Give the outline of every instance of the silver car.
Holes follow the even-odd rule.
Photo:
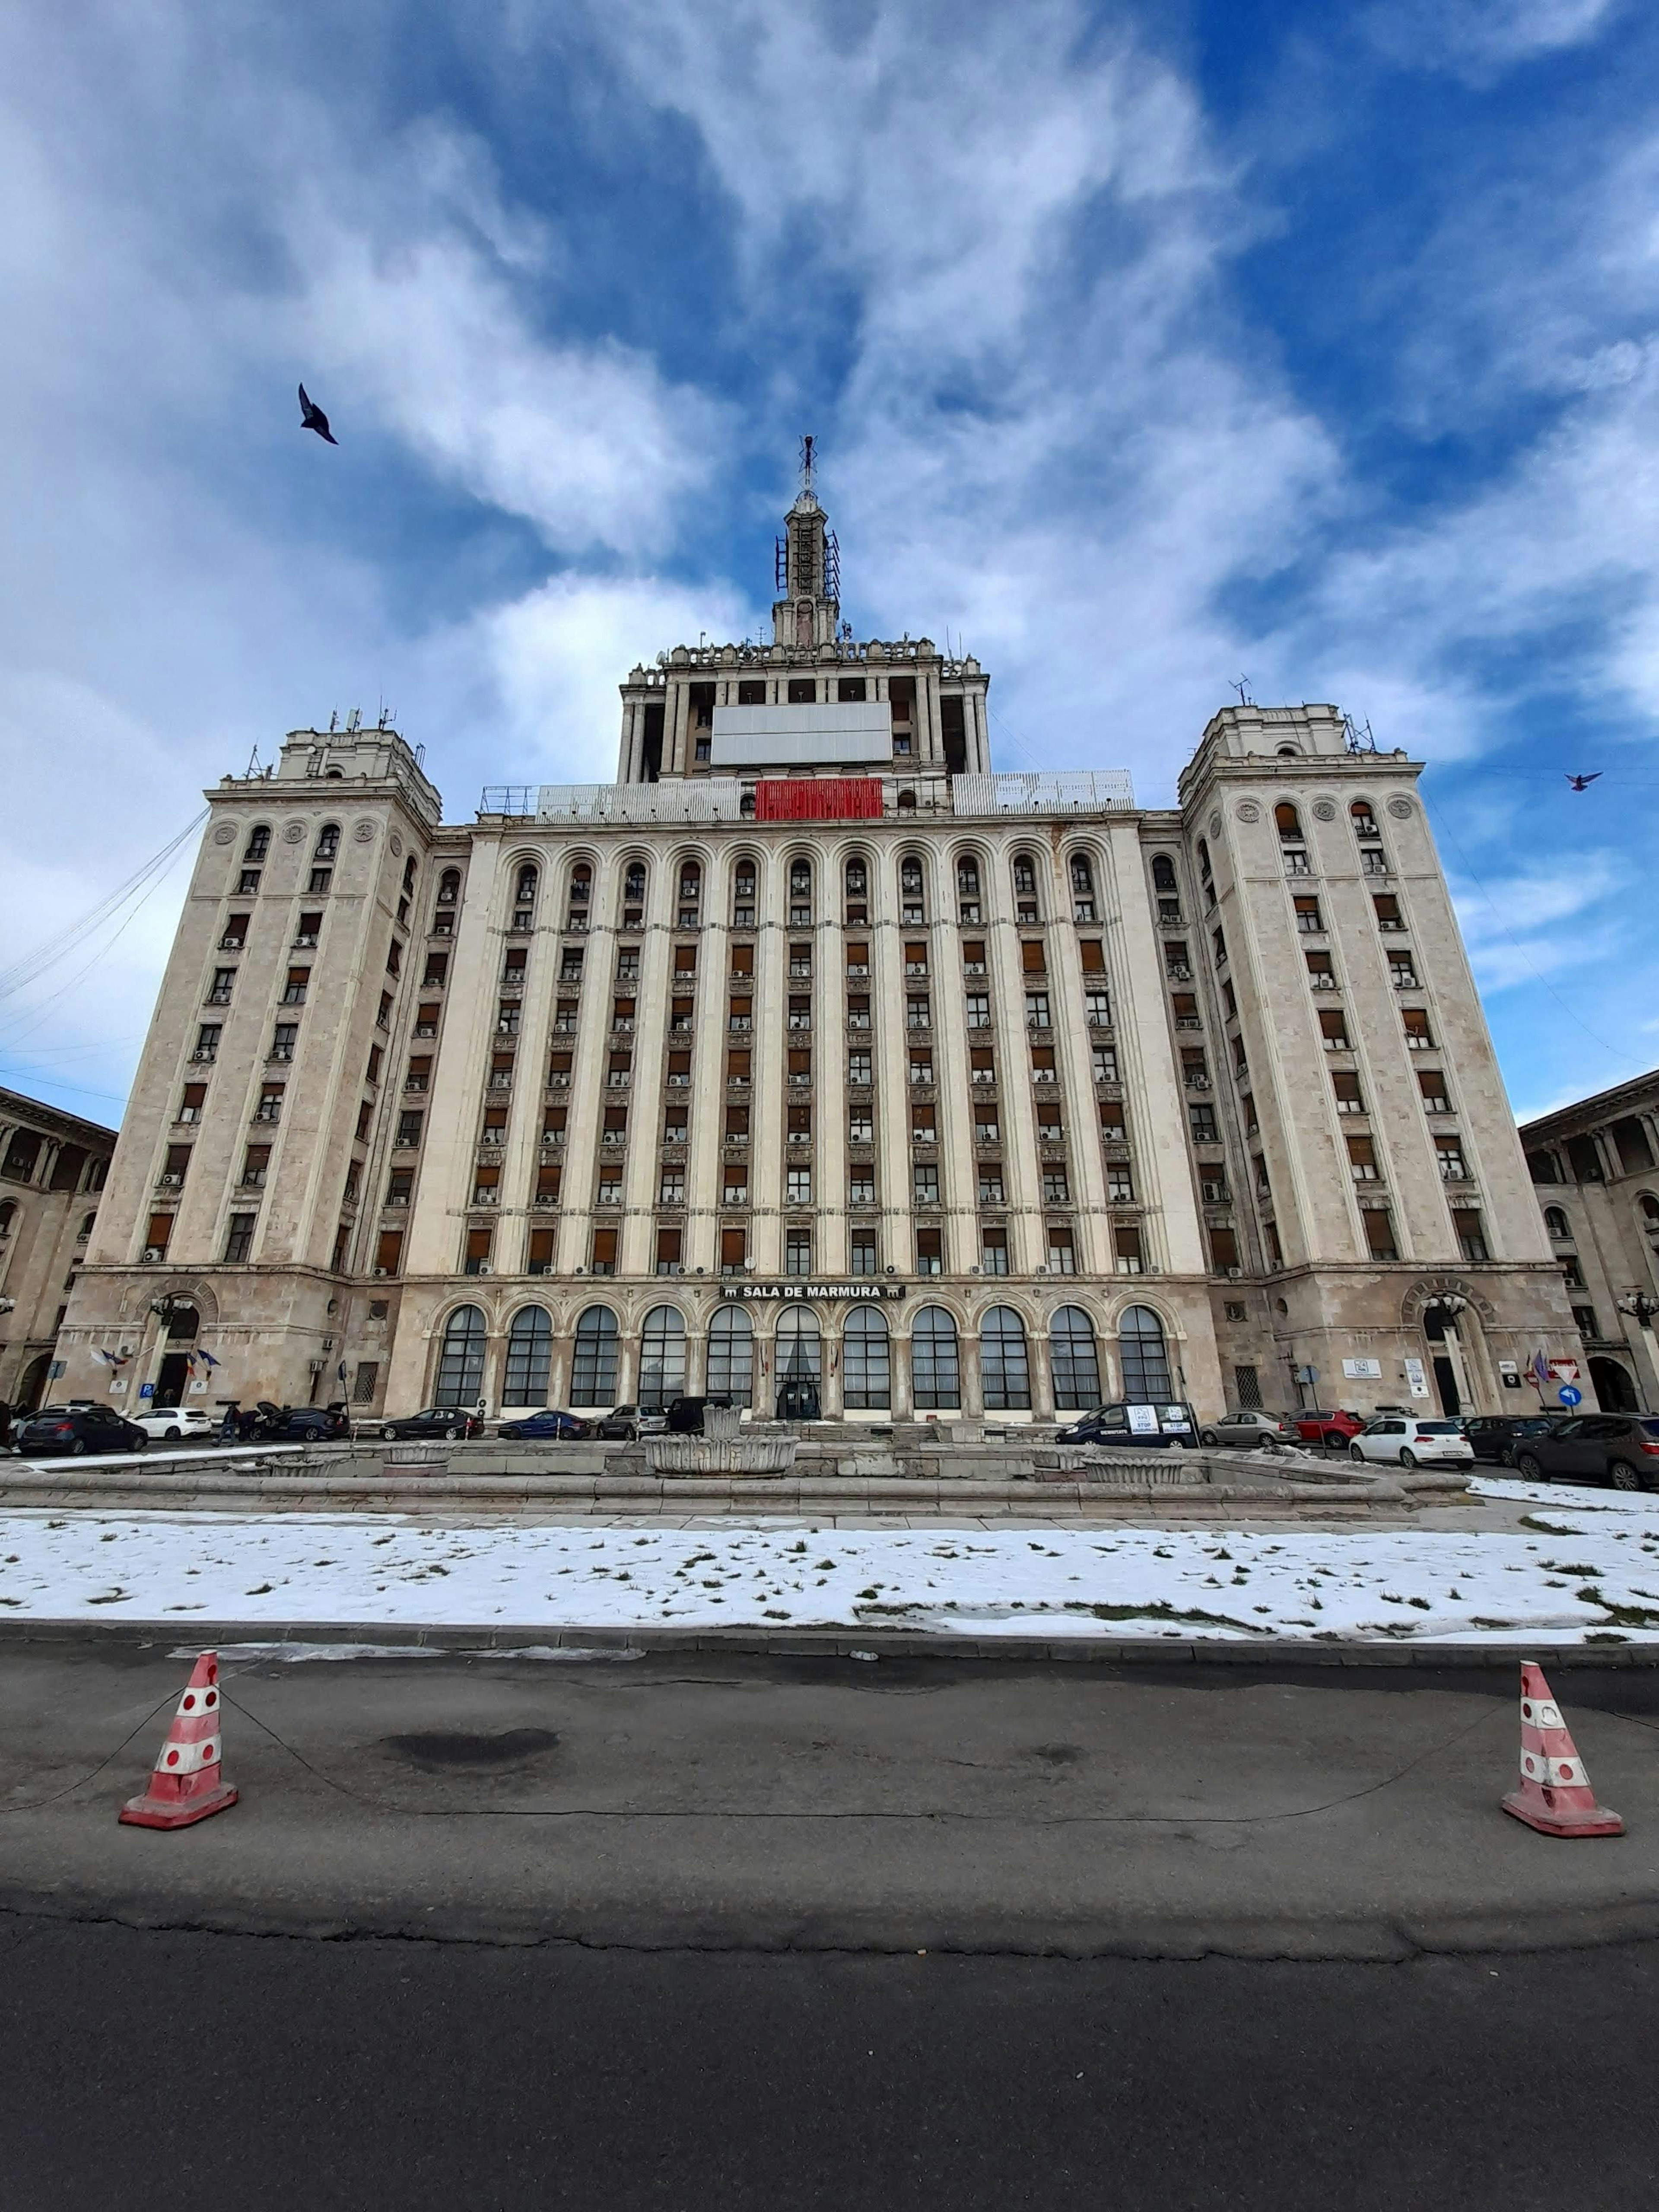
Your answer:
[[[1218,1421],[1202,1426],[1200,1441],[1206,1446],[1250,1449],[1267,1443],[1296,1445],[1300,1440],[1297,1431],[1287,1421],[1267,1412],[1239,1409],[1228,1411]]]

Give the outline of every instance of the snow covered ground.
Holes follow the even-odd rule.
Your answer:
[[[1522,1533],[1237,1531],[1149,1528],[829,1530],[775,1522],[693,1530],[623,1525],[425,1527],[403,1516],[56,1516],[26,1510],[0,1516],[0,1617],[158,1620],[191,1614],[252,1624],[392,1623],[490,1626],[895,1627],[981,1636],[1085,1633],[1176,1638],[1328,1637],[1472,1643],[1525,1636],[1541,1644],[1659,1638],[1659,1498],[1484,1480],[1480,1490],[1524,1503]]]

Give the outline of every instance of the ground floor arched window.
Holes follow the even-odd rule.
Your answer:
[[[753,1334],[749,1315],[736,1305],[718,1309],[711,1321],[708,1338],[707,1391],[710,1396],[728,1396],[735,1406],[748,1407],[752,1403],[753,1379]]]
[[[776,1378],[779,1383],[808,1382],[817,1384],[822,1380],[822,1341],[818,1322],[814,1315],[799,1308],[789,1308],[781,1312],[775,1334]]]
[[[1077,1306],[1064,1306],[1054,1311],[1050,1326],[1050,1347],[1054,1404],[1057,1410],[1091,1410],[1102,1402],[1098,1357],[1093,1328],[1086,1313]]]
[[[454,1311],[446,1327],[438,1367],[434,1402],[441,1407],[460,1407],[476,1405],[482,1395],[486,1330],[483,1314],[477,1306],[466,1305]]]
[[[1030,1410],[1030,1401],[1029,1364],[1024,1328],[1018,1313],[1007,1307],[994,1307],[984,1314],[981,1326],[982,1401],[985,1410]]]
[[[595,1306],[586,1309],[578,1320],[575,1334],[570,1396],[572,1406],[609,1407],[616,1402],[618,1347],[618,1334],[616,1318],[607,1308]]]
[[[1126,1308],[1119,1320],[1119,1352],[1122,1372],[1124,1401],[1130,1402],[1165,1401],[1174,1395],[1163,1326],[1156,1312],[1139,1305]]]
[[[843,1328],[842,1358],[844,1407],[850,1410],[884,1409],[891,1407],[890,1334],[885,1317],[876,1306],[857,1304],[848,1313]]]
[[[514,1316],[509,1330],[503,1387],[503,1404],[541,1408],[546,1402],[549,1387],[552,1331],[550,1316],[540,1305],[522,1308]]]
[[[956,1325],[951,1315],[941,1308],[928,1306],[915,1313],[911,1332],[911,1370],[913,1405],[918,1411],[959,1409],[961,1406],[959,1351]]]
[[[642,1412],[659,1412],[684,1393],[686,1376],[686,1336],[684,1322],[676,1308],[661,1305],[647,1314],[642,1328],[638,1403]]]

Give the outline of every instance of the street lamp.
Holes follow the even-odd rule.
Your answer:
[[[158,1317],[165,1326],[184,1312],[193,1310],[191,1301],[169,1293],[149,1302],[148,1310]]]
[[[1659,1300],[1644,1292],[1632,1292],[1614,1301],[1618,1310],[1637,1319],[1640,1327],[1648,1328],[1659,1315]]]

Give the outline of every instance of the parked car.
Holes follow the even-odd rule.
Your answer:
[[[131,1417],[134,1424],[143,1428],[150,1438],[168,1441],[180,1441],[190,1438],[210,1437],[218,1432],[219,1422],[206,1408],[193,1406],[146,1409]]]
[[[1530,1438],[1549,1435],[1570,1417],[1563,1411],[1504,1415],[1471,1416],[1462,1419],[1461,1425],[1473,1446],[1477,1461],[1514,1468],[1517,1452]]]
[[[1596,1413],[1573,1417],[1517,1444],[1515,1463],[1519,1473],[1528,1480],[1576,1477],[1607,1483],[1616,1489],[1629,1491],[1659,1487],[1659,1417]]]
[[[1260,1410],[1230,1410],[1200,1431],[1200,1440],[1205,1445],[1249,1449],[1266,1443],[1294,1444],[1297,1440],[1297,1431],[1289,1419]]]
[[[544,1408],[522,1418],[499,1425],[497,1437],[511,1440],[553,1441],[575,1440],[590,1433],[590,1423],[568,1412],[560,1409]],[[459,1433],[447,1431],[443,1433]]]
[[[26,1419],[14,1430],[14,1441],[20,1454],[27,1456],[60,1453],[73,1455],[146,1449],[150,1439],[143,1427],[106,1407],[96,1404],[48,1407]]]
[[[1164,1449],[1176,1443],[1195,1447],[1199,1441],[1198,1424],[1191,1405],[1186,1402],[1152,1403],[1120,1401],[1090,1411],[1056,1431],[1055,1442],[1126,1446],[1139,1449]]]
[[[1286,1416],[1302,1441],[1316,1443],[1327,1449],[1345,1449],[1349,1440],[1366,1425],[1366,1417],[1347,1409],[1301,1409]]]
[[[608,1440],[632,1441],[641,1435],[663,1431],[666,1425],[665,1415],[659,1412],[642,1411],[636,1405],[626,1404],[613,1407],[611,1412],[587,1424],[587,1433]]]
[[[703,1431],[704,1410],[708,1407],[729,1407],[732,1401],[729,1395],[679,1396],[672,1401],[666,1409],[665,1426],[669,1432],[702,1435]]]
[[[380,1423],[378,1434],[385,1441],[412,1440],[439,1437],[459,1441],[482,1435],[483,1425],[477,1414],[465,1408],[452,1407],[428,1407],[410,1415]]]
[[[1349,1455],[1356,1462],[1396,1465],[1407,1469],[1421,1465],[1472,1467],[1474,1456],[1473,1447],[1456,1420],[1431,1419],[1407,1414],[1387,1414],[1374,1419],[1350,1440]]]

